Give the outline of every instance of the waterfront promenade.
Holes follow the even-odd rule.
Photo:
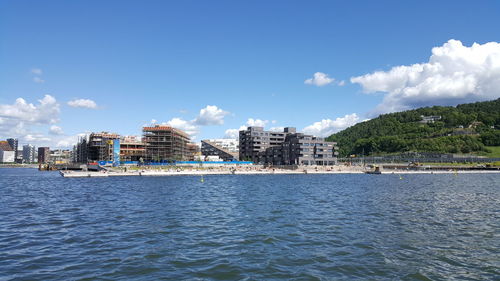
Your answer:
[[[206,169],[181,167],[168,169],[135,169],[126,171],[115,169],[105,170],[97,172],[89,171],[60,171],[62,176],[68,178],[95,177],[134,176],[193,176],[216,175],[261,175],[284,174],[364,174],[371,169],[367,167],[357,166],[350,166],[339,165],[326,167],[304,166],[294,169],[274,168],[266,168],[261,166],[231,167],[215,167]],[[500,170],[466,170],[438,167],[424,167],[421,169],[383,169],[381,173],[388,174],[429,174],[433,173],[440,174],[447,174],[451,173],[455,174],[486,173],[500,173]]]

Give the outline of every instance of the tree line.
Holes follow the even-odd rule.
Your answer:
[[[338,142],[340,149],[340,156],[344,157],[352,154],[361,155],[370,155],[400,153],[411,151],[422,152],[451,153],[464,153],[488,151],[485,146],[500,146],[500,99],[491,101],[462,104],[455,107],[449,106],[445,107],[441,106],[425,107],[412,110],[381,115],[376,118],[357,124],[330,136],[326,140]],[[435,120],[424,124],[421,116],[440,116]]]

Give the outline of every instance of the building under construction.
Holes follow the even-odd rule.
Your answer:
[[[144,159],[147,161],[161,162],[172,161],[184,161],[189,160],[192,152],[188,145],[190,142],[189,136],[184,132],[169,126],[160,125],[156,125],[151,127],[143,127],[143,140],[145,148],[145,155]]]
[[[88,140],[88,161],[113,161],[113,140],[120,140],[120,135],[112,133],[104,132],[99,133],[91,133]]]
[[[120,160],[123,161],[139,161],[144,157],[145,153],[144,143],[139,139],[134,136],[125,136],[121,138],[120,145]]]

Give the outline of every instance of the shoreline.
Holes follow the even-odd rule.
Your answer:
[[[61,175],[66,178],[99,177],[116,177],[120,176],[124,177],[133,176],[197,176],[220,175],[321,175],[356,174],[366,174],[366,170],[354,169],[322,170],[289,170],[279,169],[269,170],[265,169],[259,170],[226,170],[192,170],[162,171],[149,170],[121,172],[113,171],[102,171],[98,172],[90,171],[60,171]],[[438,174],[485,174],[500,173],[500,170],[416,170],[394,170],[383,170],[382,174]]]

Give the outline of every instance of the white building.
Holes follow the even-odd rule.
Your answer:
[[[0,141],[0,163],[10,163],[15,162],[15,152],[11,145],[6,141]]]
[[[219,147],[220,147],[227,151],[232,152],[236,152],[240,151],[238,149],[239,141],[236,139],[209,139],[208,141],[212,143],[213,143]]]
[[[15,160],[15,151],[11,150],[4,150],[0,149],[0,163],[13,163]]]

